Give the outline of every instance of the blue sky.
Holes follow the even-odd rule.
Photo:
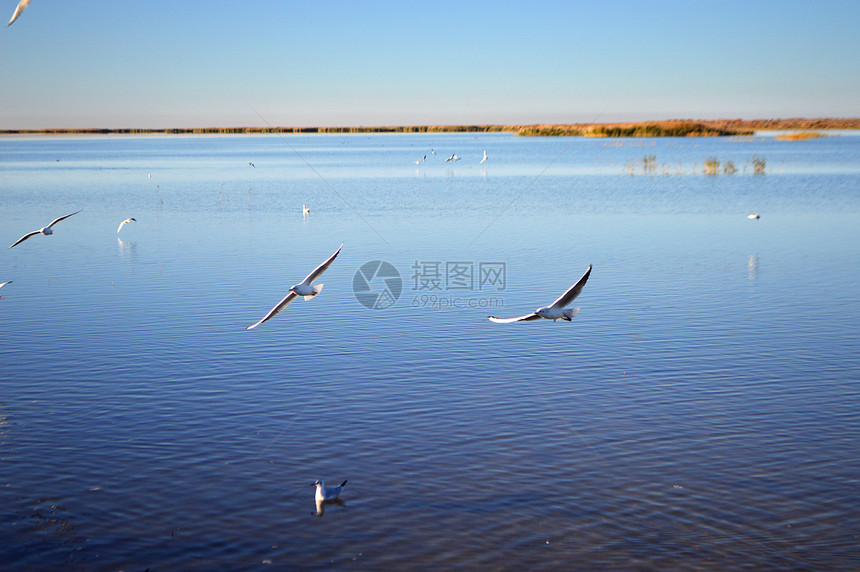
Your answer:
[[[552,123],[682,118],[835,116],[860,117],[860,1],[734,1],[452,2],[168,0],[34,0],[13,26],[0,30],[0,129],[64,127],[144,127],[358,125],[492,123]],[[0,17],[7,22],[18,0],[0,0]]]

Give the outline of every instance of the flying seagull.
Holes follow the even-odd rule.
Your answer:
[[[338,498],[344,487],[347,483],[347,480],[343,481],[339,486],[333,487],[325,487],[324,482],[319,480],[317,480],[310,485],[316,487],[315,496],[315,501],[318,503],[326,501],[332,501]]]
[[[522,321],[529,321],[542,318],[549,319],[556,321],[560,319],[570,322],[580,308],[574,308],[565,310],[564,307],[571,303],[580,293],[588,279],[593,266],[589,265],[588,269],[580,279],[563,294],[549,306],[543,307],[538,309],[532,313],[518,317],[505,319],[489,316],[490,320],[497,323],[508,323]]]
[[[416,160],[412,162],[415,164],[419,164],[425,161],[426,161],[426,154],[425,154],[422,159]]]
[[[446,158],[446,162],[459,161],[461,158],[455,154],[452,154],[447,160]]]
[[[761,218],[759,214],[755,213],[750,213],[752,214],[747,215],[747,218],[753,220],[758,220]]]
[[[132,217],[126,219],[120,223],[117,229],[117,233],[119,233],[123,226],[131,222],[136,222],[136,219]]]
[[[256,168],[253,162],[248,162],[248,164],[254,168]]]
[[[483,153],[483,157],[481,161],[480,160],[480,164],[482,164],[487,161],[488,158],[486,150],[484,150]]]
[[[33,231],[23,236],[8,248],[11,248],[26,240],[31,237],[41,233],[42,234],[47,236],[53,234],[53,230],[52,227],[59,222],[82,211],[79,210],[75,212],[58,218],[53,221],[47,226],[39,230]]]
[[[256,327],[268,320],[280,312],[298,296],[303,296],[307,301],[321,292],[323,284],[312,285],[311,283],[319,277],[332,263],[339,253],[344,243],[326,260],[316,268],[301,282],[291,287],[289,293],[258,322],[246,328],[248,330]]]
[[[26,9],[29,4],[31,0],[20,0],[10,20],[7,24],[7,27],[11,25],[22,13]]]
[[[12,281],[8,281],[0,283],[0,288],[1,288],[6,285],[10,283],[12,283]],[[1,297],[0,297],[1,300],[3,298]]]
[[[303,216],[307,215],[310,213],[310,209],[303,204],[302,211]]]

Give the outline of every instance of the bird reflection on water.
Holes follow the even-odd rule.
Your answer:
[[[119,252],[121,258],[125,261],[137,261],[137,243],[124,241],[121,238],[117,237]]]

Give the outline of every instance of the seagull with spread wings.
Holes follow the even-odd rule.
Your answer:
[[[31,0],[20,0],[10,20],[6,26],[10,26],[22,13],[29,4]]]
[[[507,323],[536,320],[541,318],[548,319],[555,321],[560,320],[571,321],[580,308],[565,309],[580,293],[588,279],[593,268],[590,264],[587,270],[582,277],[554,302],[548,306],[539,308],[532,313],[514,318],[498,318],[493,316],[489,316],[490,320],[497,323]]]
[[[117,229],[117,233],[119,233],[123,226],[132,222],[136,222],[136,218],[131,217],[122,221],[119,225]]]
[[[33,236],[40,234],[47,236],[53,234],[53,230],[52,227],[59,222],[78,213],[82,211],[76,211],[76,212],[60,217],[52,221],[50,224],[43,228],[26,234],[20,238],[8,248],[11,248],[17,245]]]
[[[318,278],[333,262],[343,247],[343,242],[338,249],[326,260],[316,268],[301,282],[291,287],[289,293],[259,321],[245,329],[249,330],[256,327],[273,317],[281,311],[297,297],[302,295],[306,301],[319,294],[323,288],[323,284],[312,285],[312,282]]]

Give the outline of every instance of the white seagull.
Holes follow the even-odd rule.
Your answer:
[[[452,154],[447,160],[446,158],[446,162],[459,161],[461,158],[455,154]]]
[[[132,217],[126,219],[120,223],[117,229],[117,233],[119,233],[123,226],[131,222],[136,222],[136,219]]]
[[[483,153],[483,157],[481,161],[480,160],[480,164],[482,164],[487,161],[488,158],[486,150],[484,150]]]
[[[303,216],[306,215],[307,215],[310,213],[310,209],[303,204],[302,211]]]
[[[20,0],[10,20],[7,24],[7,27],[11,25],[21,14],[24,10],[29,4],[31,0]]]
[[[319,480],[317,480],[310,485],[316,487],[315,496],[315,501],[319,503],[327,501],[332,501],[336,500],[347,483],[347,480],[343,481],[339,486],[333,487],[325,487],[324,482]]]
[[[415,164],[419,164],[425,161],[426,161],[426,154],[425,154],[422,159],[416,160],[412,162]]]
[[[0,288],[1,288],[10,283],[12,283],[12,281],[8,281],[0,283]],[[1,300],[3,298],[1,297],[0,297]]]
[[[564,307],[572,302],[580,293],[588,279],[593,266],[589,265],[588,269],[580,279],[555,301],[551,305],[537,309],[532,313],[518,317],[505,319],[489,316],[490,320],[497,323],[509,323],[521,321],[529,321],[542,318],[549,319],[556,321],[560,319],[570,321],[578,312],[580,308],[574,308],[565,310]]]
[[[323,284],[312,285],[311,283],[319,277],[331,264],[337,256],[342,248],[343,242],[338,249],[326,260],[316,268],[301,282],[291,287],[289,293],[258,322],[246,328],[248,330],[256,327],[268,320],[280,312],[298,296],[303,296],[306,301],[319,294],[323,288]]]
[[[747,218],[753,220],[758,220],[761,218],[759,214],[755,213],[750,213],[752,214],[747,215]]]
[[[17,245],[31,237],[38,234],[42,234],[46,236],[53,234],[53,230],[52,227],[59,222],[82,211],[79,210],[75,212],[58,218],[53,221],[45,227],[39,230],[33,231],[23,236],[8,248],[11,248]]]

